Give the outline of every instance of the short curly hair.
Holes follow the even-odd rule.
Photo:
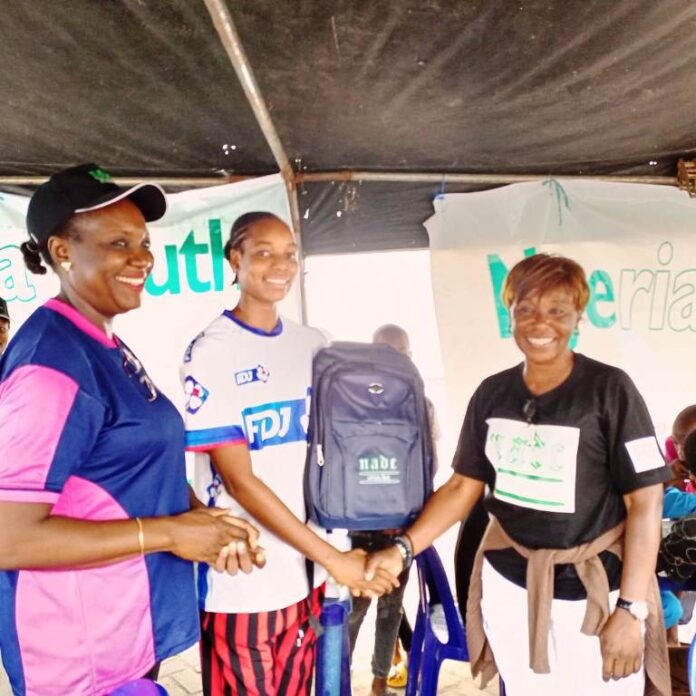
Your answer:
[[[696,405],[690,405],[680,411],[676,417],[672,429],[672,436],[675,444],[683,445],[687,436],[694,430],[696,430]]]
[[[504,304],[508,309],[519,300],[530,295],[543,294],[559,286],[567,288],[573,296],[576,309],[582,313],[588,302],[589,298],[589,288],[584,270],[578,263],[566,257],[542,253],[528,257],[517,263],[510,271],[505,280],[502,291],[502,299]]]

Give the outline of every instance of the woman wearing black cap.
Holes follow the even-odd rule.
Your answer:
[[[137,358],[112,332],[112,318],[140,306],[142,290],[153,263],[146,223],[160,218],[167,208],[163,191],[153,184],[121,189],[96,165],[84,165],[59,172],[37,190],[29,205],[27,223],[31,240],[21,245],[28,269],[45,274],[44,263],[57,273],[61,286],[58,296],[39,308],[19,330],[0,363],[0,648],[16,696],[101,696],[128,681],[146,675],[161,660],[190,646],[199,638],[191,561],[202,561],[233,572],[240,566],[250,572],[255,529],[223,512],[190,507],[184,468],[184,427],[177,410],[150,380]]]

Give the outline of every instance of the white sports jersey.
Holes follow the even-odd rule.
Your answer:
[[[247,519],[261,530],[260,544],[266,549],[267,563],[263,569],[233,576],[202,566],[199,572],[199,592],[205,599],[204,610],[223,613],[246,613],[275,610],[292,605],[307,596],[308,590],[304,556],[261,525],[228,494],[213,468],[208,452],[222,445],[245,442],[249,448],[253,471],[285,504],[299,519],[304,520],[306,515],[303,487],[313,354],[327,342],[319,331],[282,319],[271,333],[267,333],[241,323],[230,311],[226,311],[191,343],[184,357],[182,376],[186,397],[186,449],[195,453],[194,489],[198,499],[207,505],[231,509],[235,515]],[[323,569],[315,568],[315,585],[326,579]]]

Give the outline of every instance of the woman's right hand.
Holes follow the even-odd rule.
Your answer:
[[[370,554],[366,562],[366,577],[371,577],[378,573],[380,569],[393,576],[398,576],[404,569],[404,561],[395,544],[380,551],[374,552]]]
[[[366,577],[366,569],[367,553],[361,549],[354,549],[350,551],[338,552],[326,566],[326,569],[333,578],[337,584],[348,586],[354,596],[377,597],[390,592],[400,585],[397,577],[380,568],[376,568],[369,578]]]
[[[204,562],[214,567],[221,572],[226,570],[233,575],[240,568],[247,573],[252,570],[253,564],[261,568],[265,562],[262,550],[257,546],[258,530],[245,520],[231,516],[227,510],[215,508],[198,508],[171,518],[171,532],[172,544],[170,550],[173,554],[190,561]]]

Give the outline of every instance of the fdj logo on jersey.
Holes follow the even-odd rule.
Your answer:
[[[256,366],[258,367],[240,371],[235,373],[235,383],[239,386],[259,381],[264,383],[267,382],[270,377],[270,371],[261,365]]]
[[[262,449],[268,446],[277,445],[306,440],[306,398],[296,400],[265,404],[245,409],[242,414],[249,449],[253,451]]]

